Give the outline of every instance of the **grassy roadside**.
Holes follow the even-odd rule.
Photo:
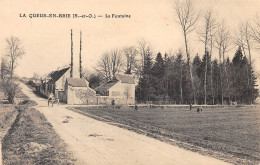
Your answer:
[[[0,107],[0,142],[3,139],[7,132],[10,128],[14,121],[18,113],[16,109],[11,105],[5,104],[1,104]]]
[[[15,106],[10,105],[6,105],[8,111],[2,111],[5,113],[10,113],[10,115],[2,115],[0,110],[0,125],[1,123],[1,118],[7,118],[13,113],[15,113],[11,116],[15,119],[14,122],[9,121],[12,125],[11,127],[2,141],[2,152],[3,164],[15,164],[24,164],[28,165],[33,164],[72,164],[76,161],[73,157],[72,153],[67,151],[67,147],[63,140],[57,135],[52,126],[41,113],[31,106],[36,105],[35,101],[28,100],[28,97],[19,90],[17,95],[20,99],[17,99],[19,104]]]
[[[66,151],[66,145],[55,132],[52,127],[52,126],[40,112],[33,108],[26,106],[18,106],[17,108],[19,112],[15,121],[11,128],[3,140],[2,147],[3,151],[3,163],[6,164],[73,164],[75,160],[73,158],[72,154]]]
[[[5,97],[4,93],[0,87],[0,141],[2,140],[7,133],[7,132],[11,127],[15,120],[17,115],[18,115],[18,111],[14,104],[9,104],[7,100]],[[29,98],[22,92],[20,88],[18,88],[16,92],[15,99],[15,103],[18,104],[36,105],[36,103],[30,100],[28,100]]]
[[[18,113],[18,112],[14,106],[15,105],[9,104],[8,105],[8,101],[5,99],[4,92],[3,92],[0,87],[0,142],[3,139],[7,132],[10,128],[14,121]],[[25,97],[21,95],[20,91],[18,91],[19,94],[17,96],[18,99],[21,99],[18,97]]]

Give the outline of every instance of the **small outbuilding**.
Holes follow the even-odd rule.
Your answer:
[[[103,84],[95,89],[98,99],[98,104],[110,104],[113,102],[112,101],[116,104],[128,104],[126,105],[133,104],[131,105],[135,104],[135,83],[134,78],[130,75],[124,74],[126,75],[117,74],[114,79],[108,82]]]
[[[68,78],[66,79],[65,88],[65,97],[67,98],[64,98],[66,103],[69,104],[93,104],[91,103],[96,101],[95,100],[96,92],[92,89],[89,86],[89,84],[87,80],[83,78]]]

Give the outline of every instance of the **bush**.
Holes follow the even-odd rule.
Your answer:
[[[4,92],[6,98],[8,99],[9,103],[13,104],[14,103],[14,99],[16,92],[18,88],[18,85],[13,82],[13,80],[6,80],[4,81],[3,81],[1,85]]]

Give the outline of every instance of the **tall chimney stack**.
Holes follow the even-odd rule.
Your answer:
[[[82,62],[81,58],[82,44],[82,33],[80,30],[80,46],[79,59],[79,70],[80,78],[82,78]]]
[[[72,34],[73,36],[72,32],[72,28],[71,31],[71,64],[70,77],[73,77],[73,39]]]

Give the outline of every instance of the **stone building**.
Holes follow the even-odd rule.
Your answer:
[[[117,74],[113,80],[103,84],[95,89],[97,96],[97,104],[110,104],[113,102],[112,101],[116,104],[124,104],[131,105],[135,104],[135,83],[134,78],[130,75],[126,75],[128,74],[123,75]]]
[[[96,92],[92,89],[89,86],[89,84],[87,80],[83,78],[67,78],[65,85],[65,90],[63,96],[65,97],[61,98],[68,104],[94,104],[95,102]]]
[[[65,85],[66,79],[70,77],[70,67],[67,67],[62,69],[54,71],[53,71],[46,75],[42,80],[42,88],[41,93],[47,96],[51,93],[53,93],[55,96],[57,98],[62,99],[58,97],[62,95],[60,94],[63,93],[65,89]]]

